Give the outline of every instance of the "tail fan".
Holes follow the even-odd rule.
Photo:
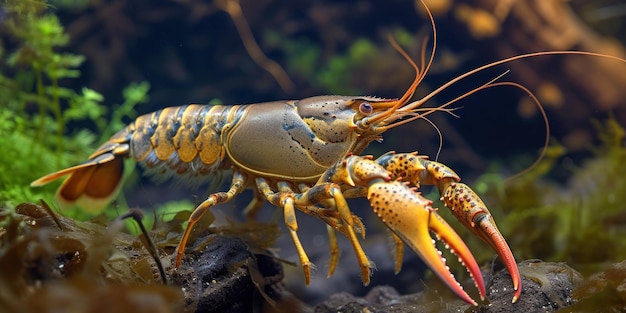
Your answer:
[[[124,162],[125,156],[111,151],[97,156],[82,164],[65,169],[45,176],[38,179],[31,183],[31,187],[41,186],[56,180],[66,175],[70,175],[62,184],[57,191],[56,198],[61,208],[66,208],[77,205],[90,212],[98,212],[111,202],[118,192],[122,184],[124,173]]]

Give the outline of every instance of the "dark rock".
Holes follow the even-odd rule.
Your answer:
[[[196,246],[191,249],[180,268],[172,276],[172,282],[176,285],[181,286],[185,294],[186,312],[251,312],[260,308],[269,303],[276,303],[289,294],[276,285],[283,279],[282,266],[271,255],[253,253],[245,241],[235,236],[210,235],[204,239],[196,241]],[[199,245],[201,250],[197,253],[191,252],[196,250]]]
[[[285,281],[288,289],[296,294],[306,303],[316,304],[326,300],[332,295],[343,292],[356,296],[364,296],[376,286],[391,286],[401,294],[409,294],[421,291],[424,287],[422,283],[418,278],[423,277],[428,268],[418,256],[410,250],[405,252],[401,272],[396,275],[392,257],[393,253],[388,233],[376,234],[368,233],[368,239],[363,241],[363,247],[368,257],[376,266],[370,277],[371,281],[369,286],[363,286],[360,268],[357,264],[351,246],[346,245],[342,248],[347,252],[340,254],[339,263],[335,272],[330,278],[326,278],[325,263],[328,259],[328,249],[326,244],[316,248],[314,244],[306,242],[306,235],[302,236],[303,243],[310,258],[320,266],[313,273],[310,285],[306,286],[301,274],[302,270],[298,263],[296,267],[285,268],[294,275],[286,275]],[[293,244],[289,240],[280,251],[288,251],[292,249]]]
[[[576,312],[598,312],[600,307],[603,312],[626,312],[626,261],[610,265],[607,269],[602,272],[594,274],[578,287],[574,291],[574,298],[578,301],[570,308]]]
[[[549,312],[570,306],[573,302],[572,293],[576,285],[582,281],[582,275],[564,263],[545,262],[538,260],[527,260],[517,264],[522,278],[523,289],[520,297],[516,303],[511,303],[514,291],[511,284],[511,279],[508,271],[502,270],[495,274],[489,283],[487,292],[488,304],[480,305],[474,312]]]
[[[318,305],[314,309],[314,313],[324,313],[339,312],[346,313],[367,312],[376,313],[391,312],[395,313],[414,312],[433,312],[434,306],[426,303],[423,298],[423,292],[405,296],[401,296],[393,287],[387,286],[376,286],[363,298],[358,298],[346,293],[342,293],[336,294],[326,301]]]
[[[552,263],[535,260],[528,260],[518,264],[523,281],[523,290],[520,298],[515,304],[511,303],[514,292],[508,271],[502,270],[492,275],[488,273],[483,273],[488,285],[487,294],[488,300],[476,307],[472,307],[460,299],[451,299],[437,293],[434,289],[430,289],[410,295],[402,296],[392,287],[386,286],[379,286],[372,289],[365,297],[359,298],[346,293],[339,293],[332,296],[327,300],[317,305],[314,309],[315,313],[336,312],[371,312],[375,313],[390,312],[398,313],[405,312],[550,312],[570,306],[573,302],[572,293],[574,286],[582,280],[582,276],[570,267],[563,263]],[[472,281],[468,281],[463,284],[467,286],[473,285]]]

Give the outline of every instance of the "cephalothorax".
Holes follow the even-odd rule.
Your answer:
[[[477,263],[460,237],[436,212],[431,201],[421,196],[417,189],[424,184],[436,185],[443,202],[464,225],[490,245],[502,259],[512,277],[515,303],[522,292],[521,280],[514,257],[484,203],[451,169],[416,153],[387,153],[376,159],[358,154],[388,129],[413,121],[441,108],[421,108],[422,104],[447,87],[483,69],[514,60],[541,55],[570,53],[597,56],[586,52],[546,52],[522,55],[492,63],[457,77],[418,101],[410,102],[416,88],[428,72],[435,50],[434,46],[428,63],[420,70],[402,50],[397,48],[416,70],[416,78],[401,99],[383,99],[374,97],[320,96],[292,101],[278,101],[246,105],[191,105],[167,108],[141,116],[96,150],[85,163],[43,177],[30,184],[36,187],[70,174],[56,193],[60,203],[78,203],[91,208],[103,207],[110,202],[121,185],[124,159],[131,157],[160,179],[174,177],[185,182],[206,181],[222,170],[233,173],[229,190],[212,194],[194,210],[178,247],[174,268],[180,266],[189,235],[195,224],[211,207],[229,201],[248,188],[253,189],[255,196],[245,211],[252,218],[265,200],[283,209],[285,222],[300,259],[308,285],[311,264],[298,237],[295,209],[313,216],[328,224],[331,253],[329,275],[334,272],[339,257],[335,231],[343,233],[350,240],[362,272],[363,284],[369,284],[371,265],[360,244],[358,235],[365,236],[364,226],[349,208],[345,198],[367,197],[375,213],[390,230],[396,246],[396,271],[400,270],[404,244],[421,257],[452,291],[469,303],[476,304],[455,280],[432,241],[430,231],[447,244],[467,268],[477,285],[481,298],[485,297],[485,286]],[[462,98],[476,91],[499,83],[491,82],[456,99]],[[434,21],[430,16],[435,38]]]

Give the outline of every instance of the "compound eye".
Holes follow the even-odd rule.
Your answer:
[[[372,113],[373,109],[372,105],[370,103],[366,102],[362,102],[359,106],[359,110],[361,114],[366,115],[368,115]]]

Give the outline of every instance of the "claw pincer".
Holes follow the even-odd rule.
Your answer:
[[[403,182],[401,178],[395,177],[399,180],[392,181],[390,174],[395,174],[392,166],[385,162],[385,156],[375,161],[370,157],[350,156],[335,167],[330,169],[322,179],[352,186],[361,186],[367,189],[367,197],[374,212],[392,233],[396,247],[396,272],[399,271],[402,258],[403,244],[408,245],[440,278],[452,291],[465,301],[476,306],[475,301],[467,294],[456,280],[446,264],[441,252],[435,247],[435,243],[430,234],[431,230],[458,258],[460,262],[465,266],[474,280],[482,300],[485,296],[485,286],[480,269],[475,259],[466,245],[457,233],[436,213],[436,209],[432,207],[432,201],[425,198],[414,188],[409,187],[410,181]],[[425,169],[420,163],[416,173],[404,161],[402,167],[409,170],[406,176],[418,179],[421,171]],[[419,160],[415,153],[401,156],[405,158]]]
[[[460,222],[493,248],[500,257],[510,273],[515,291],[512,301],[514,304],[521,295],[522,285],[516,261],[506,241],[498,229],[494,220],[486,206],[477,194],[468,186],[459,182],[460,178],[452,169],[440,163],[428,160],[426,156],[420,156],[415,153],[387,153],[375,161],[385,168],[393,179],[401,179],[417,187],[423,184],[436,185],[441,195],[441,201],[451,210],[453,214]]]
[[[440,278],[452,291],[465,301],[476,306],[475,301],[467,294],[453,276],[440,252],[435,246],[429,232],[430,230],[458,257],[460,261],[467,269],[474,280],[482,300],[485,296],[485,288],[481,272],[478,265],[470,251],[458,234],[436,213],[436,209],[432,208],[432,201],[426,199],[403,183],[398,181],[391,182],[376,182],[370,185],[367,196],[375,213],[388,228],[416,253]]]
[[[461,183],[450,183],[445,190],[441,199],[457,218],[463,224],[475,234],[492,247],[500,257],[507,268],[511,276],[515,292],[512,302],[515,303],[521,294],[521,279],[517,265],[513,255],[507,243],[497,227],[493,218],[483,202],[473,190],[466,185]]]

